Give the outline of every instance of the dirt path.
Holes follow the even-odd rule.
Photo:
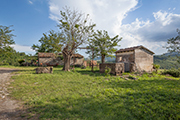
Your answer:
[[[9,85],[12,80],[10,79],[13,74],[11,73],[18,70],[14,69],[6,68],[0,68],[0,120],[18,120],[22,119],[18,116],[20,116],[20,107],[21,107],[19,102],[15,100],[12,100],[9,96],[10,93],[8,91],[8,89],[7,91]]]

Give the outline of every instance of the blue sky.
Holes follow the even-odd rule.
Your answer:
[[[82,12],[90,15],[90,17],[95,24],[96,22],[96,29],[101,30],[107,30],[111,36],[119,35],[124,38],[122,40],[119,44],[122,46],[117,49],[139,45],[143,45],[158,54],[166,53],[166,49],[162,48],[162,46],[166,45],[167,39],[172,37],[177,36],[176,28],[180,28],[180,0],[111,0],[113,1],[107,0],[0,0],[0,25],[8,26],[13,25],[14,32],[12,33],[16,35],[14,38],[16,44],[12,46],[18,51],[23,52],[34,54],[35,52],[30,48],[34,44],[39,44],[38,41],[42,36],[42,34],[47,32],[50,30],[58,30],[57,26],[60,15],[60,11],[63,7],[68,6],[73,9],[77,9]],[[78,51],[82,54],[86,53],[83,51]]]

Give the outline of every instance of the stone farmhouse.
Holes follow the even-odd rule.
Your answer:
[[[64,60],[63,60],[59,57],[55,57],[57,56],[53,53],[38,53],[38,59],[39,65],[56,66],[54,65],[64,65]],[[82,65],[84,60],[84,57],[82,55],[78,54],[73,54],[70,62],[70,65],[75,65],[73,64],[78,65]],[[61,55],[60,53],[59,55]],[[75,64],[74,62],[75,60]]]
[[[153,52],[141,45],[142,46],[138,46],[122,49],[121,49],[115,52],[116,56],[116,61],[117,63],[122,62],[124,63],[125,71],[125,72],[136,71],[142,71],[151,72],[153,69],[153,56],[154,52]]]
[[[152,72],[153,68],[153,54],[155,53],[145,47],[141,45],[142,46],[137,46],[123,49],[119,49],[119,50],[115,52],[116,56],[116,63],[108,63],[100,64],[100,72],[104,72],[106,67],[112,68],[111,69],[111,73],[114,74],[118,75],[124,72],[135,72],[139,71],[140,72],[144,71],[148,72]]]

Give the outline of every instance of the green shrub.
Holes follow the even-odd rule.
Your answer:
[[[106,66],[105,69],[105,75],[109,75],[111,71],[111,68],[110,68]]]
[[[180,75],[180,68],[178,69],[174,69],[166,70],[161,74],[168,74],[174,77],[179,77]]]
[[[9,63],[6,63],[6,62],[1,65],[9,65]]]
[[[83,65],[82,64],[81,69],[85,69],[87,68]]]
[[[153,68],[155,69],[156,74],[157,74],[160,67],[161,66],[157,64],[153,64]]]
[[[24,59],[20,59],[22,60],[18,60],[19,64],[23,64],[21,63],[25,62]]]

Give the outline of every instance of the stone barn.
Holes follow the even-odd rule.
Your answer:
[[[53,53],[38,53],[38,61],[39,65],[52,65],[50,64],[55,65],[56,63],[55,64],[53,63],[56,58],[55,54]]]
[[[142,71],[151,72],[153,69],[153,54],[155,53],[145,47],[141,45],[142,46],[138,46],[122,49],[121,49],[115,52],[116,56],[116,63],[124,63],[124,71],[127,72],[131,72]]]
[[[54,65],[64,65],[64,60],[63,60],[59,57],[55,57],[57,56],[53,53],[38,53],[38,59],[39,65],[56,66]],[[73,54],[70,62],[71,65],[74,65],[75,62],[75,65],[82,65],[84,60],[84,57],[82,55],[78,54]],[[62,55],[60,54],[62,53],[58,54],[58,55]]]
[[[79,54],[73,54],[70,62],[70,65],[75,65],[73,64],[78,65],[83,65],[84,60],[84,56],[83,56]]]

